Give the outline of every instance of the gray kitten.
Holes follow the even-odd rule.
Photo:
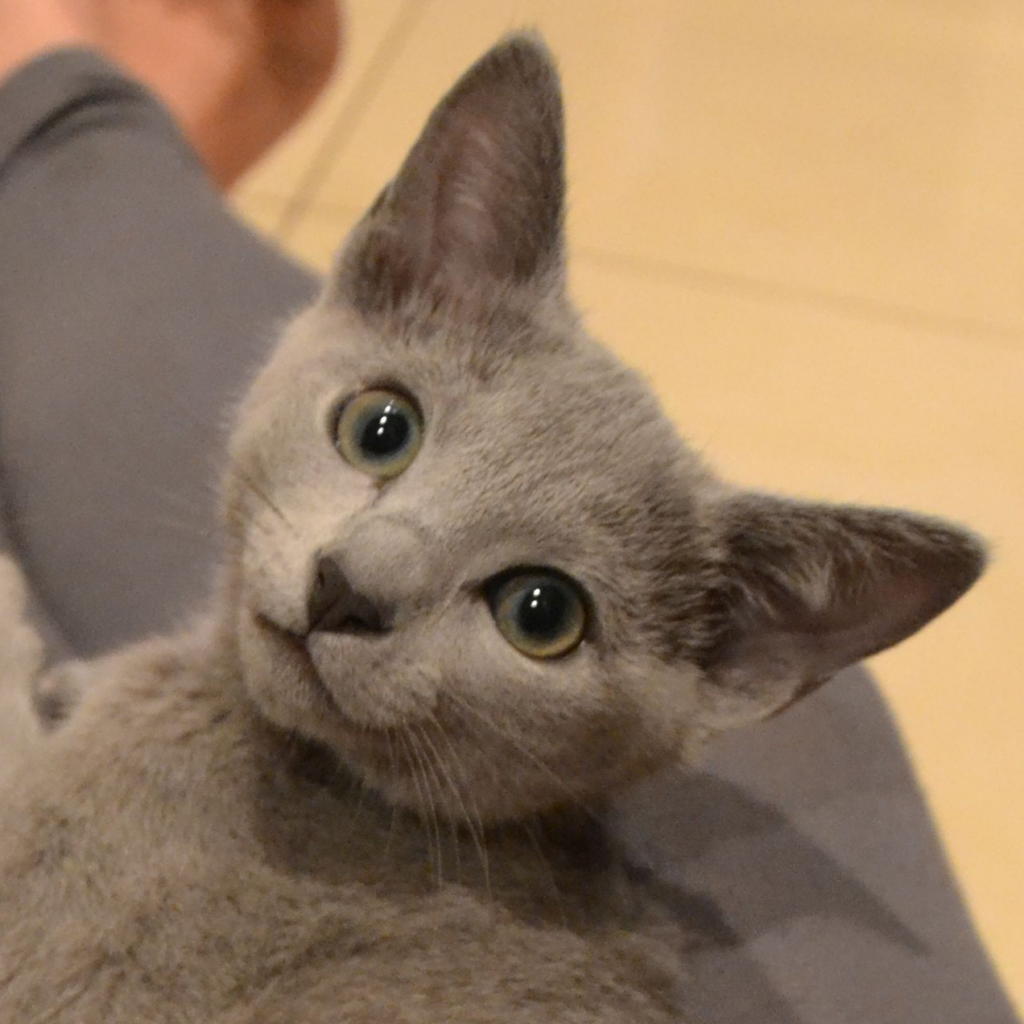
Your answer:
[[[516,35],[486,54],[441,102],[399,173],[351,236],[321,300],[296,320],[239,412],[222,504],[229,544],[217,600],[193,628],[103,658],[68,721],[36,745],[0,793],[0,1018],[4,1024],[186,1022],[655,1022],[681,1019],[676,1003],[686,939],[624,869],[600,822],[606,800],[627,784],[694,755],[716,733],[778,713],[848,664],[906,638],[962,595],[983,568],[981,545],[961,529],[899,512],[807,504],[739,491],[717,479],[677,437],[646,385],[587,336],[564,290],[562,113],[556,70],[538,40]],[[39,654],[23,630],[5,636],[8,682],[35,672]],[[12,587],[5,600],[12,623],[19,603]]]

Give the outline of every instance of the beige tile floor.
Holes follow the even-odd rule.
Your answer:
[[[966,521],[992,539],[996,557],[989,575],[960,605],[903,647],[875,659],[872,666],[892,701],[981,933],[1015,999],[1024,1008],[1024,589],[1024,4],[1015,0],[535,0],[351,0],[350,52],[342,75],[309,120],[245,181],[235,197],[243,214],[307,262],[322,268],[346,229],[396,167],[433,101],[501,31],[526,24],[542,28],[562,62],[568,105],[575,291],[597,333],[648,374],[681,428],[721,469],[744,482],[806,495],[916,507]]]

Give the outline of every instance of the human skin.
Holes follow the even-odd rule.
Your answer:
[[[0,83],[35,56],[62,47],[87,47],[103,52],[152,89],[168,107],[219,187],[228,188],[286,131],[299,120],[325,86],[338,63],[343,37],[343,9],[337,0],[0,0]]]

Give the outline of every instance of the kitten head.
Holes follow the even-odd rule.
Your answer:
[[[564,185],[561,101],[556,72],[541,42],[516,35],[485,55],[441,102],[399,173],[353,232],[319,303],[299,318],[252,390],[235,435],[227,501],[235,584],[231,613],[247,689],[268,719],[329,745],[365,780],[394,802],[413,807],[435,804],[451,816],[498,820],[595,797],[691,753],[708,735],[775,714],[847,665],[909,636],[960,596],[981,572],[983,552],[971,535],[937,521],[895,512],[805,504],[738,491],[718,481],[677,436],[646,385],[587,336],[565,292],[562,226]]]

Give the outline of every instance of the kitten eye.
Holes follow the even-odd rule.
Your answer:
[[[569,580],[553,572],[539,570],[531,572],[518,573],[499,582],[490,595],[491,611],[499,630],[510,644],[523,654],[536,658],[554,658],[568,653],[579,645],[584,635],[587,623],[586,605],[578,587]]]
[[[402,473],[412,463],[420,448],[423,436],[423,420],[418,408],[409,398],[390,390],[373,389],[347,399],[338,413],[334,430],[334,443],[341,455],[355,468],[381,479],[390,479]]]

